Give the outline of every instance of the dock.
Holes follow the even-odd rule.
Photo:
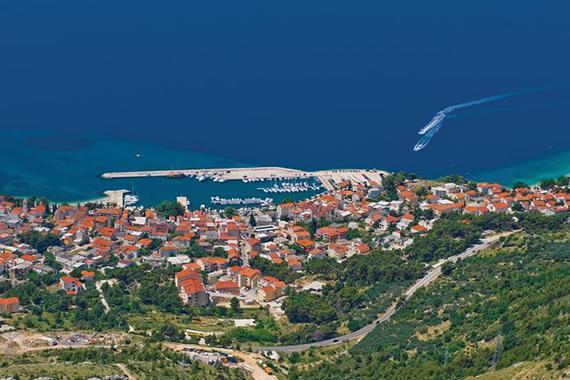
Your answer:
[[[180,177],[201,177],[220,182],[236,180],[249,181],[282,180],[308,179],[313,178],[318,179],[323,185],[327,191],[331,191],[335,190],[335,184],[345,181],[365,184],[373,181],[378,184],[382,184],[382,178],[390,173],[385,171],[374,169],[342,169],[315,171],[315,172],[279,167],[249,167],[247,168],[213,168],[191,169],[165,170],[121,172],[111,172],[102,174],[102,178],[109,179],[134,178],[165,177],[175,178]]]
[[[304,178],[309,178],[314,176],[312,174],[304,171],[279,167],[251,167],[249,168],[213,168],[193,169],[171,170],[141,171],[104,173],[102,177],[106,179],[129,178],[160,177],[195,176],[205,175],[211,178],[216,178],[225,180],[262,179],[264,180],[281,178],[285,179]]]

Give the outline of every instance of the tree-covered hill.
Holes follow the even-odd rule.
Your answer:
[[[391,322],[379,326],[347,354],[298,375],[304,379],[364,378],[369,379],[458,379],[508,368],[520,362],[542,362],[546,376],[558,377],[570,364],[570,243],[569,230],[554,233],[518,234],[504,241],[502,247],[469,259],[454,266],[449,274],[426,289],[419,292],[399,311]]]

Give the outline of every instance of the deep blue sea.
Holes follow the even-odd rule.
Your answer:
[[[0,192],[18,195],[45,195],[60,202],[92,198],[109,188],[134,188],[147,204],[185,194],[197,205],[212,194],[260,195],[244,184],[220,184],[165,180],[105,181],[99,178],[101,172],[134,169],[260,165],[278,165],[306,169],[362,167],[412,171],[427,177],[457,172],[478,179],[496,180],[508,184],[520,178],[529,181],[570,172],[570,3],[566,1],[367,1],[205,1],[132,1],[0,0]],[[412,151],[420,130],[436,112],[448,106],[490,96],[531,89],[535,92],[465,109],[447,121],[428,147],[419,152]]]

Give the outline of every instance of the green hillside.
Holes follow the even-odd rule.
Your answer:
[[[361,378],[374,379],[456,379],[497,371],[498,378],[511,378],[513,369],[502,377],[501,370],[523,362],[541,361],[546,374],[562,373],[570,361],[570,233],[566,229],[555,233],[541,231],[535,234],[519,233],[503,241],[501,246],[457,264],[448,275],[442,278],[428,288],[417,293],[403,309],[399,311],[391,322],[379,326],[346,355],[320,365],[300,374],[292,373],[292,378],[315,379]]]

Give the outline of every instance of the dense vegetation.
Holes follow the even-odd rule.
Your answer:
[[[48,247],[54,246],[58,246],[62,244],[58,236],[49,233],[45,234],[41,233],[37,231],[30,231],[23,234],[20,237],[21,242],[29,245],[35,249],[40,253],[45,253]]]
[[[415,175],[402,172],[398,172],[396,173],[387,175],[383,178],[382,183],[385,191],[382,197],[387,200],[397,200],[398,198],[397,189],[399,185],[403,184],[406,179],[412,179],[416,177]]]
[[[306,269],[310,273],[320,275],[323,279],[335,281],[324,287],[321,295],[315,295],[305,291],[291,294],[283,303],[283,308],[291,323],[303,323],[314,324],[314,331],[307,336],[308,340],[312,340],[333,336],[340,324],[345,323],[348,329],[354,331],[375,319],[378,313],[382,312],[397,296],[402,289],[421,276],[423,269],[422,264],[403,260],[397,252],[376,252],[367,256],[354,256],[341,265],[332,259],[312,260]]]
[[[398,298],[402,290],[423,275],[423,263],[428,262],[458,254],[479,241],[486,230],[503,231],[522,227],[534,230],[542,229],[554,230],[560,228],[565,217],[546,217],[541,214],[527,213],[518,216],[518,221],[508,214],[492,214],[476,217],[459,214],[446,215],[436,222],[432,230],[424,236],[415,239],[413,244],[406,248],[404,252],[377,250],[369,256],[353,256],[341,264],[330,258],[309,261],[305,266],[305,271],[330,284],[323,289],[322,295],[317,296],[302,292],[291,294],[284,302],[284,310],[291,322],[314,324],[313,328],[317,333],[306,336],[329,337],[335,335],[335,331],[345,323],[348,330],[354,331],[374,320],[378,314]],[[326,330],[327,334],[318,333],[319,329]]]
[[[249,264],[252,268],[259,269],[264,276],[272,276],[289,283],[300,277],[300,275],[293,272],[284,261],[282,264],[276,264],[269,260],[258,256],[250,260]]]
[[[174,201],[165,201],[156,206],[156,211],[159,216],[167,218],[173,216],[179,216],[184,214],[185,210],[183,206],[179,203]]]
[[[432,231],[425,236],[416,238],[413,244],[405,250],[412,258],[427,262],[457,254],[461,252],[478,241],[481,236],[481,229],[473,223],[469,223],[467,219],[460,215],[452,217],[444,218],[435,223]]]
[[[502,369],[521,361],[546,360],[550,369],[567,367],[570,360],[570,321],[568,313],[570,306],[570,230],[562,229],[556,218],[539,218],[533,216],[525,222],[531,231],[539,231],[545,221],[556,227],[554,232],[534,234],[522,233],[503,240],[501,248],[469,259],[446,269],[446,276],[426,289],[419,292],[397,313],[392,322],[380,325],[351,351],[351,355],[319,366],[302,374],[303,379],[369,378],[402,379],[416,378],[421,379],[461,378],[482,373],[492,368]],[[290,376],[297,379],[298,375],[294,370]]]
[[[109,313],[105,312],[100,296],[93,283],[87,283],[85,288],[76,295],[70,296],[58,288],[58,278],[54,275],[39,276],[31,272],[23,283],[13,286],[8,282],[0,282],[0,292],[7,296],[19,296],[22,307],[31,312],[16,322],[26,327],[43,330],[70,329],[74,328],[99,330],[116,329],[126,330],[128,326],[128,319],[133,316],[143,316],[150,313],[158,312],[176,315],[183,315],[189,321],[197,315],[213,314],[217,315],[232,314],[231,310],[214,307],[205,309],[184,306],[172,281],[173,274],[180,268],[175,267],[161,268],[151,268],[147,265],[107,271],[107,277],[117,280],[111,285],[104,283],[101,290],[110,308]],[[153,329],[158,334],[174,327],[166,325],[155,325]],[[168,340],[179,340],[183,335],[170,333],[165,335]]]
[[[479,241],[485,231],[492,231],[499,232],[517,229],[522,229],[532,232],[542,232],[559,230],[569,215],[564,213],[553,216],[549,216],[536,212],[524,212],[513,215],[509,214],[491,213],[478,217],[455,213],[444,216],[435,223],[432,230],[424,236],[415,239],[413,244],[406,248],[405,252],[411,259],[426,262],[430,262],[458,254]]]

